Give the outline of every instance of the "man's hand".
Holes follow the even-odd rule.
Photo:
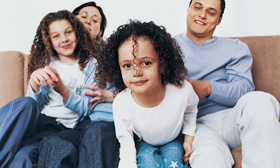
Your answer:
[[[93,90],[93,92],[85,92],[84,94],[88,96],[92,96],[93,98],[89,100],[89,103],[93,103],[90,109],[92,111],[95,106],[99,103],[104,102],[113,102],[114,98],[114,96],[113,92],[108,91],[92,85],[85,85],[84,88]]]
[[[211,83],[209,81],[197,80],[193,80],[189,79],[188,81],[188,83],[189,81],[192,86],[194,90],[198,96],[200,100],[201,100],[207,96],[209,96],[211,93]]]

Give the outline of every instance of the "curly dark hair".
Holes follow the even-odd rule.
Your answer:
[[[162,82],[165,86],[168,83],[173,84],[178,87],[182,86],[183,82],[188,76],[188,72],[184,65],[183,56],[177,43],[166,30],[163,26],[159,26],[152,22],[141,22],[137,20],[130,20],[129,23],[119,26],[117,30],[107,39],[107,45],[105,46],[103,55],[98,64],[95,79],[99,84],[100,87],[104,88],[107,82],[118,91],[121,91],[126,88],[126,87],[122,79],[121,72],[118,61],[118,48],[127,40],[132,37],[135,44],[138,37],[144,37],[150,40],[154,48],[156,53],[159,57],[159,64],[164,71],[162,75]]]
[[[49,31],[49,25],[55,21],[60,20],[67,20],[72,26],[76,36],[77,40],[77,46],[75,50],[75,56],[79,61],[79,65],[81,70],[83,70],[90,59],[96,54],[95,50],[96,50],[90,37],[89,33],[84,27],[82,23],[70,12],[66,10],[62,10],[57,12],[49,13],[42,19],[37,29],[31,49],[29,57],[28,69],[28,73],[27,78],[30,79],[31,73],[40,68],[42,68],[49,64],[52,57],[53,57],[57,54],[53,47],[50,36]]]

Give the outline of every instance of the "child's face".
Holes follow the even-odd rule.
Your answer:
[[[95,39],[97,35],[99,35],[103,32],[100,30],[101,26],[102,17],[98,9],[92,6],[88,6],[83,8],[82,8],[77,16],[77,17],[84,25],[89,32],[92,39]]]
[[[158,89],[162,88],[161,77],[161,73],[159,63],[159,59],[150,40],[140,36],[137,40],[137,44],[134,52],[135,58],[133,55],[133,47],[134,43],[131,38],[125,41],[118,49],[118,59],[123,81],[126,86],[131,89],[133,93],[140,94],[152,93],[157,93]]]
[[[72,63],[76,61],[75,57],[74,56],[74,52],[77,46],[77,43],[76,36],[71,24],[66,20],[59,20],[52,22],[49,26],[49,32],[52,44],[55,51],[57,52],[59,60],[62,62],[68,63]]]

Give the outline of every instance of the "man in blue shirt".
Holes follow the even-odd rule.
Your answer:
[[[254,92],[254,86],[251,73],[252,61],[252,57],[247,45],[239,40],[221,38],[213,36],[215,29],[220,23],[222,19],[225,7],[225,0],[191,0],[190,5],[187,11],[187,32],[176,36],[175,38],[185,56],[185,65],[188,69],[190,78],[189,80],[200,99],[198,107],[198,115],[197,130],[193,144],[193,153],[189,158],[185,158],[185,161],[189,161],[193,168],[230,168],[234,163],[230,150],[242,146],[242,168],[270,167],[271,168],[280,166],[280,161],[276,156],[280,156],[280,125],[278,121],[279,115],[279,103],[272,95],[262,92]]]

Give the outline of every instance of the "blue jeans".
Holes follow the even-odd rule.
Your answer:
[[[32,159],[37,160],[33,156],[32,149],[32,145],[28,148],[22,148],[22,146],[30,137],[34,135],[35,128],[39,117],[40,112],[37,104],[32,98],[26,97],[20,97],[11,101],[0,109],[0,168],[7,167],[12,162],[16,162],[20,157],[25,159],[24,164],[20,166],[28,167],[32,167]],[[18,151],[26,151],[29,156],[23,155]]]
[[[95,122],[89,125],[85,128],[81,137],[81,142],[79,150],[79,164],[78,168],[116,168],[118,167],[119,159],[119,148],[120,146],[115,134],[115,127],[113,122],[101,121],[97,122]]]
[[[91,124],[88,117],[88,121],[83,120],[82,122],[78,124],[76,128],[72,129],[67,129],[50,135],[43,138],[39,148],[40,152],[38,162],[38,168],[60,168],[65,167],[69,168],[73,167],[84,168],[117,168],[119,160],[118,153],[119,155],[119,144],[116,138],[115,134],[114,123],[105,121],[95,122]]]
[[[146,167],[153,168],[167,168],[171,167],[182,168],[188,168],[188,166],[184,165],[183,164],[183,158],[184,152],[182,144],[183,144],[183,138],[180,134],[176,139],[164,145],[160,146],[154,146],[147,143],[143,141],[144,140],[138,141],[136,139],[137,159],[137,167],[140,168],[148,168]]]

